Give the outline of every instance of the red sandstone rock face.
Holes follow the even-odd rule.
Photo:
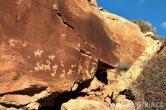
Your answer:
[[[112,67],[116,67],[122,58],[118,56],[124,56],[126,55],[129,60],[134,61],[145,48],[146,41],[136,42],[133,40],[129,40],[127,44],[131,44],[135,43],[136,46],[131,45],[123,48],[125,40],[126,41],[121,31],[111,30],[104,20],[103,16],[96,6],[95,0],[88,1],[86,0],[19,0],[1,0],[0,3],[0,70],[0,96],[4,96],[1,99],[6,98],[8,103],[11,104],[9,99],[19,103],[20,101],[18,97],[24,97],[25,99],[31,101],[25,103],[29,107],[27,104],[35,105],[31,99],[31,97],[21,96],[23,95],[36,96],[34,95],[41,92],[41,96],[35,100],[43,99],[49,95],[54,95],[54,97],[59,95],[65,91],[70,91],[76,81],[80,83],[92,79],[97,69],[98,62],[101,61]],[[130,48],[131,55],[126,54]],[[139,35],[134,38],[139,40]],[[14,95],[12,94],[20,94],[20,96]],[[49,91],[45,93],[46,88]],[[5,102],[2,100],[0,104]],[[9,97],[15,97],[13,99]]]
[[[92,13],[91,5],[88,1],[80,0],[82,1],[70,0],[55,0],[51,1],[43,0],[4,0],[0,5],[0,14],[1,12],[0,20],[0,53],[1,69],[0,67],[1,75],[1,84],[6,86],[1,86],[0,91],[1,94],[8,93],[28,89],[37,88],[41,89],[49,87],[51,88],[52,92],[70,90],[73,85],[75,81],[79,82],[91,79],[95,72],[98,64],[98,60],[101,60],[113,66],[118,63],[118,59],[113,52],[117,45],[111,38],[111,34],[103,28],[103,21],[99,17]]]

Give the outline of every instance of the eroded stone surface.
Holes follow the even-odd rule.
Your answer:
[[[100,11],[96,4],[96,0],[20,0],[1,0],[0,3],[0,78],[0,98],[1,96],[0,105],[8,104],[9,107],[16,107],[22,109],[39,109],[41,101],[53,104],[57,96],[62,95],[72,90],[75,93],[81,93],[76,89],[80,88],[78,85],[89,80],[90,84],[87,88],[87,91],[82,90],[86,95],[97,97],[98,101],[94,100],[84,99],[72,100],[62,106],[66,106],[71,103],[83,104],[79,108],[82,109],[83,105],[90,105],[92,109],[96,110],[98,108],[101,110],[110,110],[111,104],[111,95],[115,91],[109,84],[108,86],[95,79],[94,75],[98,68],[98,62],[101,61],[113,68],[117,66],[121,60],[128,60],[132,62],[135,61],[148,45],[150,45],[153,41],[147,43],[146,39],[144,39],[139,29],[133,24],[119,17]],[[110,81],[114,76],[108,76]],[[104,102],[107,98],[107,104]],[[127,44],[123,44],[127,41]],[[118,97],[118,92],[116,94]],[[90,80],[94,78],[94,80]]]
[[[103,101],[99,99],[97,100],[94,98],[88,99],[88,97],[85,98],[79,98],[74,100],[72,99],[68,102],[63,104],[61,108],[61,110],[86,110],[84,109],[89,110],[110,110],[110,107],[105,105]]]
[[[110,13],[104,10],[102,10],[100,11],[103,16],[104,20],[109,27],[110,31],[112,32],[112,36],[114,36],[115,40],[118,44],[120,44],[118,48],[117,47],[117,51],[119,51],[119,56],[120,60],[125,61],[129,61],[133,63],[142,53],[143,51],[144,53],[145,48],[149,46],[154,43],[154,42],[153,38],[149,37],[145,37],[145,35],[143,34],[138,26],[130,21],[117,15],[113,14]]]

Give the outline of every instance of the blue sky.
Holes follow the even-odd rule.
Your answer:
[[[142,20],[150,22],[156,29],[156,33],[159,35],[164,36],[166,39],[166,0],[97,0],[98,4],[99,7],[103,7],[106,10],[110,12],[121,16],[127,19],[132,20]]]

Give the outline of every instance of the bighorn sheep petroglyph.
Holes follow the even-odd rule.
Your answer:
[[[65,74],[66,74],[65,70],[62,70],[62,74],[60,74],[60,78],[63,79],[61,78],[65,78]]]
[[[39,72],[40,71],[39,67],[34,67],[35,72]]]
[[[72,70],[70,68],[68,72],[67,73],[68,78],[71,74],[72,76]]]
[[[52,66],[53,71],[56,72],[58,67],[58,65],[56,64]]]
[[[39,50],[39,49],[33,53],[35,54],[35,57],[37,57],[41,58],[41,56],[44,51],[43,50]]]
[[[55,55],[50,55],[47,57],[51,60],[54,60],[55,59]]]
[[[51,64],[49,60],[45,61],[47,62],[47,65],[43,65],[43,66],[46,72],[47,71],[51,71],[51,65],[50,67]]]

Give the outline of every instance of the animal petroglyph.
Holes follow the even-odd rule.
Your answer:
[[[60,74],[60,78],[63,79],[61,78],[65,78],[65,74],[66,74],[65,70],[62,70],[62,74]]]
[[[54,72],[50,74],[52,75],[50,76],[55,77],[56,72]]]
[[[38,50],[34,52],[35,57],[37,57],[41,58],[41,56],[44,51],[43,50],[39,50],[38,48]]]
[[[51,71],[51,66],[49,65],[51,65],[50,61],[47,60],[47,62],[46,60],[47,64],[42,64],[39,62],[36,63],[36,67],[34,67],[34,68],[36,72],[43,71]]]
[[[53,61],[55,59],[55,55],[49,55],[48,58]]]
[[[39,62],[37,62],[35,67],[34,68],[35,72],[37,72],[41,71],[41,67]]]
[[[52,66],[53,71],[56,72],[58,67],[58,65],[56,64]]]
[[[50,74],[52,75],[50,76],[55,77],[56,71],[57,73],[58,65],[56,64],[52,66],[53,73]]]
[[[46,72],[47,71],[51,71],[51,66],[49,65],[51,65],[50,61],[47,60],[46,63],[47,61],[47,65],[43,65],[43,66]]]
[[[72,75],[72,70],[70,68],[69,71],[67,73],[68,76]]]
[[[43,71],[44,69],[44,67],[42,63],[41,66],[39,62],[38,62],[36,64],[40,71]]]
[[[39,72],[40,70],[40,68],[38,67],[34,67],[35,72]]]

